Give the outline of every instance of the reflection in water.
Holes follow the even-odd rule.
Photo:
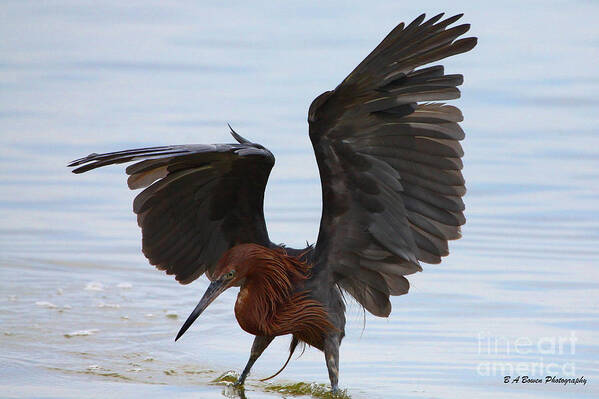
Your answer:
[[[229,398],[233,398],[246,399],[245,391],[244,387],[236,387],[232,385],[226,385],[223,389],[223,396]]]
[[[46,4],[11,2],[3,4],[0,55],[0,388],[8,397],[185,397],[220,398],[238,392],[212,382],[224,372],[244,366],[252,338],[237,327],[233,312],[234,292],[225,293],[181,340],[173,342],[182,321],[176,315],[188,314],[204,292],[205,280],[184,287],[150,267],[140,253],[140,238],[122,168],[101,170],[85,178],[72,176],[65,166],[68,161],[89,153],[155,145],[229,141],[227,121],[243,135],[264,144],[278,157],[266,196],[266,221],[273,240],[300,247],[306,237],[316,237],[320,212],[320,187],[307,131],[306,115],[309,102],[324,90],[333,88],[400,19],[408,20],[421,12],[422,4],[394,4],[288,3],[277,8],[264,4],[234,6],[103,2],[90,7],[62,1]],[[480,44],[473,53],[446,63],[446,71],[465,74],[464,97],[458,104],[464,113],[467,223],[461,240],[451,244],[452,257],[412,277],[410,294],[393,300],[394,311],[388,320],[367,316],[364,332],[359,308],[350,303],[348,335],[341,349],[341,384],[353,398],[498,398],[596,397],[599,310],[595,304],[599,282],[596,266],[599,244],[598,181],[599,155],[599,114],[595,113],[599,85],[590,57],[597,52],[597,4],[511,3],[457,2],[452,11],[465,11]],[[278,338],[255,365],[244,394],[250,399],[287,396],[268,387],[328,382],[321,352],[309,349],[270,385],[255,382],[278,369],[287,355],[288,337]],[[491,366],[527,367],[542,360],[543,364],[574,365],[576,375],[589,379],[587,386],[503,385],[504,370]],[[574,330],[577,340],[574,354],[529,347],[526,353],[514,351],[511,344],[567,336]],[[479,348],[480,335],[504,344],[486,351]],[[442,2],[427,3],[432,13],[447,6]]]

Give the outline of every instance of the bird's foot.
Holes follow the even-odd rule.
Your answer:
[[[238,379],[234,382],[232,386],[238,388],[239,388],[243,387],[245,382],[246,376],[247,375],[241,374]]]
[[[343,389],[338,389],[340,388],[336,385],[331,387],[331,397],[334,398],[339,398],[343,399],[348,397],[347,395],[347,391]]]

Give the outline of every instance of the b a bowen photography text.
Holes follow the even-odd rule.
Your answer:
[[[587,385],[587,379],[583,376],[576,378],[559,378],[555,376],[547,376],[544,378],[534,378],[524,375],[526,376],[517,376],[512,378],[512,376],[504,376],[504,383],[512,383],[535,384],[546,384],[550,383],[567,385],[570,384],[578,384]]]

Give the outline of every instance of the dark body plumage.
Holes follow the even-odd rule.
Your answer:
[[[130,189],[145,188],[135,199],[133,207],[143,234],[143,252],[151,263],[185,285],[206,273],[212,284],[180,332],[178,338],[218,294],[233,285],[242,286],[234,311],[241,326],[256,337],[250,359],[238,383],[243,383],[251,366],[276,335],[293,334],[292,349],[303,341],[324,351],[333,390],[337,388],[339,345],[344,335],[345,317],[344,292],[348,293],[373,315],[385,317],[392,311],[389,296],[406,294],[410,286],[405,276],[421,270],[420,262],[439,263],[448,253],[448,240],[459,238],[464,219],[464,180],[461,173],[463,152],[459,142],[465,136],[458,123],[463,119],[458,108],[438,102],[459,98],[462,75],[446,75],[442,66],[421,67],[432,62],[473,49],[477,38],[457,39],[469,29],[469,24],[450,27],[461,15],[442,20],[442,14],[425,21],[423,14],[407,26],[400,23],[336,89],[317,96],[308,110],[309,132],[319,168],[323,195],[323,209],[317,245],[303,249],[284,248],[273,243],[268,236],[263,211],[264,190],[275,158],[267,149],[231,132],[239,144],[185,145],[157,147],[91,155],[72,162],[75,174],[110,164],[137,161],[126,169]]]

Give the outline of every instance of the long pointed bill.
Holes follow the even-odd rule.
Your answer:
[[[228,288],[225,280],[217,280],[210,284],[202,298],[198,304],[187,319],[174,340],[177,341],[187,330],[201,314],[222,292]]]

